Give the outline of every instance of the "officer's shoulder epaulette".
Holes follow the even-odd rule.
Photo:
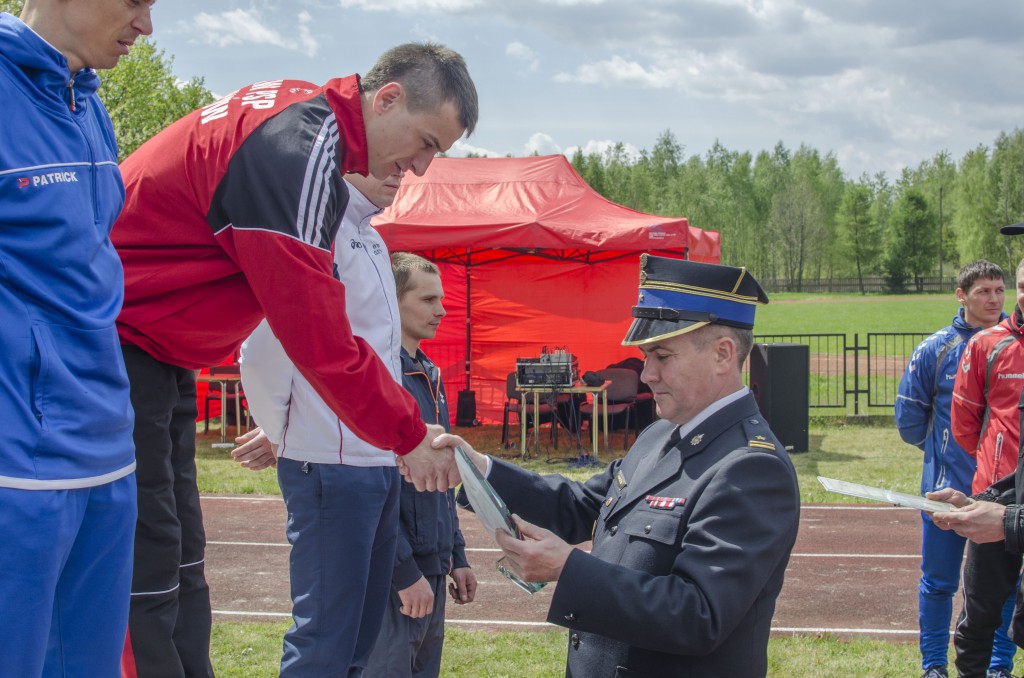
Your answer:
[[[773,450],[777,449],[766,422],[760,417],[743,420],[742,425],[748,441],[748,447],[755,448]]]

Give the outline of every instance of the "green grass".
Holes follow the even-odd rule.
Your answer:
[[[815,478],[820,475],[887,487],[904,492],[917,492],[922,452],[902,442],[893,426],[864,426],[814,420],[809,431],[810,452],[791,456],[798,473],[803,502],[812,503],[829,502],[833,503],[854,502],[853,498],[826,493]],[[244,469],[232,460],[227,450],[210,448],[210,443],[220,439],[212,434],[198,440],[197,454],[199,489],[203,493],[279,494],[275,471],[271,469],[255,472]],[[546,449],[524,461],[511,450],[502,450],[500,446],[500,425],[487,425],[474,428],[457,428],[456,432],[482,452],[496,455],[539,473],[558,473],[576,480],[585,480],[600,470],[599,468],[569,469],[567,465],[575,452],[564,441],[558,450]],[[620,431],[615,431],[610,438],[611,450],[601,459],[605,462],[622,455]]]
[[[870,332],[921,332],[930,333],[949,324],[959,307],[953,294],[901,295],[865,295],[849,294],[821,295],[801,293],[780,293],[771,295],[770,303],[757,309],[755,334],[779,334],[845,333],[851,336],[855,333],[863,335]],[[1005,311],[1011,312],[1016,302],[1012,288],[1006,296]]]
[[[917,493],[922,453],[901,441],[893,426],[848,425],[828,420],[814,420],[810,432],[810,452],[793,455],[804,503],[854,503],[855,499],[825,492],[815,478],[817,474],[889,487],[904,492]],[[793,678],[845,675],[891,677],[914,675],[918,670],[919,655],[914,642],[890,642],[860,639],[843,640],[828,636],[775,636],[769,643],[770,676]],[[561,630],[530,632],[491,632],[448,628],[441,675],[453,677],[554,677],[564,675],[565,633]],[[214,624],[212,659],[218,676],[244,678],[272,677],[278,674],[282,636],[289,623],[218,622]],[[278,494],[274,470],[251,472],[237,466],[226,450],[210,448],[210,443],[219,441],[219,432],[213,431],[199,440],[199,480],[201,492],[252,493]],[[597,469],[567,471],[566,464],[573,452],[563,443],[560,450],[546,450],[524,461],[511,450],[501,450],[499,425],[455,430],[482,451],[501,455],[540,473],[562,473],[583,481]],[[621,454],[621,432],[612,433],[613,454]]]
[[[283,636],[291,622],[272,623],[214,622],[211,636],[211,659],[216,675],[222,678],[274,678],[279,673]]]
[[[819,475],[889,488],[898,491],[915,494],[919,492],[922,451],[901,441],[894,427],[841,426],[811,426],[809,440],[810,452],[790,455],[797,471],[802,503],[859,503],[856,498],[826,492],[816,479]]]
[[[450,627],[446,629],[441,674],[447,678],[556,678],[563,676],[566,650],[566,631],[558,629],[530,632],[496,632],[468,630]],[[769,641],[769,676],[784,678],[819,678],[823,676],[846,676],[896,678],[919,674],[919,657],[916,642],[898,643],[867,639],[846,640],[827,635],[807,636],[777,635]],[[223,678],[272,678],[278,675],[282,635],[288,627],[287,623],[264,624],[258,623],[219,622],[214,624],[212,661],[217,675]]]
[[[202,494],[279,494],[276,472],[273,468],[255,472],[242,467],[231,458],[229,449],[211,447],[215,443],[219,443],[219,419],[213,419],[209,434],[198,433],[196,456],[198,488]],[[229,435],[234,432],[234,427],[228,427]]]
[[[817,474],[876,485],[911,493],[918,492],[922,452],[902,442],[890,420],[876,427],[845,424],[841,418],[813,418],[810,430],[810,453],[793,455],[804,503],[855,503],[856,499],[825,492],[816,479]],[[931,332],[949,323],[957,307],[951,294],[903,296],[786,294],[772,294],[772,303],[758,311],[757,330],[758,334],[856,333],[879,332]],[[920,674],[917,643],[856,639],[847,640],[825,635],[773,637],[769,645],[769,675],[790,678],[815,678],[828,675],[898,677]],[[456,677],[478,676],[554,677],[564,675],[565,632],[561,630],[530,632],[489,632],[450,628],[446,630],[446,642],[441,675]],[[218,622],[214,624],[212,659],[219,677],[257,678],[277,676],[282,636],[288,624]],[[274,469],[254,473],[239,467],[226,451],[209,446],[220,439],[218,429],[198,439],[199,486],[202,493],[279,493]],[[455,430],[481,451],[512,459],[539,473],[561,473],[582,481],[597,469],[567,470],[566,463],[574,453],[564,441],[559,451],[544,449],[523,461],[516,450],[502,450],[498,425]],[[605,462],[621,453],[621,432],[613,432]],[[1008,298],[1007,309],[1011,309],[1015,300]]]

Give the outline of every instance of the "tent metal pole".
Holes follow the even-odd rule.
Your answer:
[[[466,338],[465,357],[465,390],[470,391],[470,384],[471,354],[470,352],[471,342],[471,277],[470,273],[471,267],[471,252],[467,251],[466,260],[466,302],[465,306],[466,318],[466,330],[465,334]]]

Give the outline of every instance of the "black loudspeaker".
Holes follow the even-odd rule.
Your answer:
[[[458,394],[456,416],[456,425],[462,427],[470,427],[480,425],[476,417],[476,408],[475,391],[469,390],[460,390]]]
[[[749,358],[749,375],[750,387],[762,414],[779,440],[791,452],[806,452],[809,448],[808,436],[809,414],[809,346],[801,344],[772,343],[754,345]]]

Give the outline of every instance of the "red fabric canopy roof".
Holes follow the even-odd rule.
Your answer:
[[[393,248],[414,251],[445,249],[475,250],[474,264],[506,256],[491,250],[550,250],[549,255],[579,252],[590,254],[591,260],[605,258],[614,253],[668,249],[689,250],[689,258],[704,261],[719,261],[719,234],[689,227],[686,219],[648,215],[608,201],[590,188],[562,155],[519,158],[436,158],[423,178],[407,174],[394,205],[373,222]]]
[[[581,371],[599,369],[639,352],[620,344],[630,321],[630,309],[636,299],[639,253],[648,252],[718,263],[720,255],[719,233],[689,227],[686,218],[648,215],[610,202],[591,189],[562,155],[519,158],[437,158],[423,177],[407,175],[392,207],[373,221],[392,251],[414,251],[440,264],[448,314],[435,340],[423,344],[424,351],[440,366],[451,396],[468,385],[476,394],[479,419],[501,421],[507,373],[514,370],[516,357],[538,357],[543,347],[564,346],[579,358]]]

